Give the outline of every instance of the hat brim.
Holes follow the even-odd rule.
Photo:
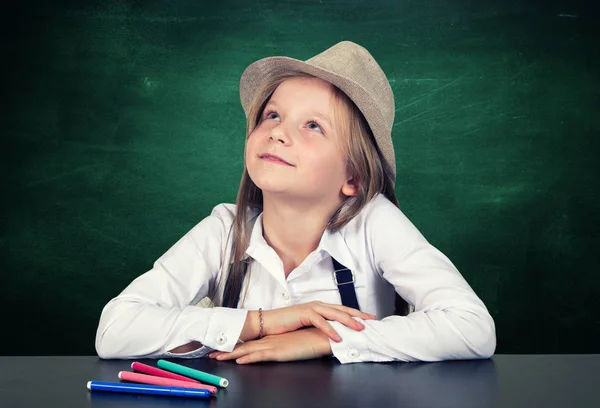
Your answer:
[[[290,57],[280,56],[276,57],[268,57],[254,62],[245,69],[240,79],[240,99],[246,118],[257,92],[263,87],[274,77],[289,72],[296,72],[308,74],[326,81],[341,89],[354,103],[364,116],[373,134],[380,149],[384,151],[389,148],[392,152],[391,130],[373,101],[379,96],[369,94],[364,88],[355,82],[330,71]],[[391,163],[387,163],[395,174],[395,160]]]

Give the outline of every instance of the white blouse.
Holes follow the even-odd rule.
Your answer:
[[[365,326],[364,330],[356,331],[334,321],[330,322],[343,340],[339,343],[330,341],[334,356],[342,363],[369,361],[436,361],[454,359],[490,358],[496,347],[495,324],[486,307],[447,257],[429,243],[403,213],[383,195],[378,195],[352,220],[337,232],[325,231],[317,248],[285,278],[283,264],[276,252],[266,243],[262,231],[262,214],[258,214],[252,229],[247,255],[252,258],[237,309],[221,307],[200,307],[199,303],[220,278],[222,261],[229,263],[231,242],[227,240],[236,209],[234,204],[220,204],[154,263],[153,268],[137,278],[103,308],[96,336],[96,351],[101,358],[116,358],[201,357],[214,350],[231,351],[237,343],[246,318],[247,310],[271,309],[318,300],[341,305],[340,293],[333,279],[331,256],[354,272],[357,299],[362,311],[376,315],[378,320],[360,320]],[[407,316],[393,316],[395,291],[415,309]],[[175,354],[167,351],[196,340],[204,345],[200,349],[184,354]]]

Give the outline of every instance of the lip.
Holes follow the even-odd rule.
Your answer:
[[[267,154],[263,154],[259,155],[259,158],[268,162],[276,164],[289,166],[293,166],[292,164],[286,161],[282,158],[276,155],[265,153]]]

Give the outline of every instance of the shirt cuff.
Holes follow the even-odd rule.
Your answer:
[[[176,353],[168,352],[166,353],[166,357],[172,357],[185,359],[198,358],[202,357],[213,351],[214,350],[210,348],[205,346],[203,346],[198,349],[185,353]]]
[[[339,343],[329,339],[333,355],[343,364],[349,363],[360,362],[373,361],[368,345],[367,338],[363,332],[368,329],[361,331],[357,331],[346,326],[336,321],[328,321],[343,340]],[[355,318],[355,320],[362,322],[361,319]]]
[[[245,322],[248,310],[242,309],[237,309],[221,307],[214,307],[207,325],[203,324],[199,324],[192,327],[191,330],[198,330],[195,336],[191,333],[192,336],[203,344],[204,348],[227,352],[231,352],[237,344]],[[208,352],[213,350],[205,350],[204,355]]]

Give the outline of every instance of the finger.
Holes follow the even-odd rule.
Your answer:
[[[220,361],[226,361],[238,358],[244,355],[246,355],[245,354],[244,350],[238,350],[240,349],[229,352],[223,352],[217,355],[216,359]]]
[[[309,318],[311,325],[319,329],[335,342],[341,342],[342,339],[329,322],[322,317],[319,313],[313,311]]]
[[[342,305],[337,304],[333,304],[322,302],[314,302],[313,308],[320,307],[326,307],[335,309],[339,311],[347,314],[353,317],[357,317],[366,320],[373,320],[378,318],[375,315],[363,312],[357,309]]]
[[[226,361],[231,360],[237,358],[241,355],[240,353],[236,353],[236,354],[232,356],[232,353],[234,352],[223,352],[225,353],[220,353],[220,354],[216,356],[216,360],[222,361]]]
[[[265,348],[264,344],[259,341],[250,341],[246,342],[242,345],[237,346],[232,352],[223,352],[218,355],[215,359],[224,361],[228,360],[232,360],[241,357],[250,353],[258,351]]]
[[[260,362],[267,361],[276,361],[276,360],[270,350],[262,350],[253,352],[235,360],[237,364],[247,364]]]
[[[346,313],[354,317],[358,317],[366,320],[370,320],[377,319],[375,315],[363,312],[357,309],[341,305],[329,304],[326,305]]]
[[[214,351],[208,354],[208,358],[219,359],[219,356],[226,354],[228,354],[227,352],[215,351]],[[244,345],[244,343],[239,343],[241,344],[237,344],[234,348],[234,351],[238,349]]]
[[[360,322],[356,320],[352,316],[341,310],[333,307],[327,306],[321,306],[316,308],[316,312],[320,315],[328,320],[332,320],[337,321],[352,329],[360,331],[364,329],[364,325]]]
[[[375,315],[359,311],[359,310],[345,306],[341,305],[329,304],[325,304],[322,306],[326,306],[337,310],[353,317],[356,317],[365,320],[376,320],[377,318]]]

